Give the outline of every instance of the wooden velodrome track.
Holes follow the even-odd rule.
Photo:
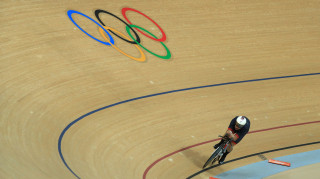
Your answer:
[[[156,1],[77,0],[67,1],[15,1],[3,0],[0,4],[1,53],[0,84],[1,94],[0,107],[1,111],[0,160],[0,178],[6,179],[17,178],[108,178],[149,178],[185,178],[199,172],[194,178],[207,178],[238,167],[261,161],[259,157],[255,156],[203,171],[202,166],[210,154],[218,135],[224,133],[231,119],[237,115],[245,115],[251,119],[251,131],[226,159],[226,161],[260,152],[319,141],[320,135],[320,4],[318,0],[222,1],[203,0],[199,1],[166,0]],[[75,13],[71,16],[81,28],[97,39],[106,42],[99,32],[99,26],[91,20],[98,21],[94,13],[96,9],[105,10],[125,20],[121,12],[124,7],[136,9],[154,20],[164,31],[166,40],[161,43],[153,40],[137,32],[144,47],[164,57],[168,54],[164,46],[170,51],[171,59],[162,59],[141,48],[146,57],[145,62],[139,62],[128,57],[111,47],[94,40],[79,29],[68,16],[68,10],[76,10],[91,18]],[[130,10],[125,14],[132,23],[145,29],[159,38],[164,36],[158,27],[141,14]],[[319,143],[264,154],[267,159],[319,149]],[[105,25],[117,30],[129,37],[124,23],[109,14],[101,13],[100,17]],[[135,57],[142,56],[136,47],[111,34],[116,46],[124,52]],[[309,171],[304,171],[307,178]]]

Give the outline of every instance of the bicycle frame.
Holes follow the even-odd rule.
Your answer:
[[[223,142],[212,154],[206,162],[203,167],[204,168],[212,161],[211,165],[216,161],[220,159],[225,152],[226,152],[229,145],[230,145],[231,139],[228,138],[228,139]],[[222,137],[220,134],[219,137]]]

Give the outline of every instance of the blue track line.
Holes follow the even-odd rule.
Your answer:
[[[72,126],[79,121],[84,118],[90,115],[103,110],[122,104],[146,98],[162,95],[178,92],[205,88],[212,87],[228,85],[244,83],[254,82],[270,80],[281,79],[292,78],[308,76],[320,75],[320,73],[308,73],[310,74],[305,74],[286,76],[275,77],[256,79],[248,80],[232,82],[231,82],[209,85],[194,87],[187,88],[175,90],[148,95],[134,98],[115,103],[95,110],[88,113],[80,117],[73,121],[64,128],[59,137],[58,144],[58,149],[60,157],[64,164],[72,174],[76,177],[80,179],[80,178],[70,167],[65,160],[63,155],[62,152],[62,140],[65,134],[70,128]]]

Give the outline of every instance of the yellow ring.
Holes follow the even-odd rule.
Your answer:
[[[107,42],[109,42],[111,45],[113,47],[121,53],[134,60],[142,62],[146,60],[145,54],[143,52],[137,44],[134,44],[141,54],[141,57],[139,58],[134,57],[129,55],[125,53],[117,47],[111,43],[110,42],[110,40],[105,36],[104,31],[101,27],[99,27],[99,31],[100,33]],[[129,40],[131,40],[131,39],[120,32],[110,27],[104,26],[103,26],[104,28],[109,29],[116,33],[121,35],[123,37]]]

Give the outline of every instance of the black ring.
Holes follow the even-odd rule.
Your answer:
[[[136,37],[136,41],[130,41],[126,39],[123,38],[112,31],[113,30],[108,29],[108,31],[109,31],[114,34],[114,35],[127,42],[133,44],[137,44],[137,42],[140,43],[141,41],[140,42],[140,37],[138,35],[130,25],[128,24],[123,20],[117,16],[107,11],[98,9],[98,10],[95,11],[95,15],[96,17],[103,26],[105,26],[105,25],[100,18],[99,15],[102,12],[108,14],[115,17],[121,21],[127,25],[125,26],[129,26],[129,27],[134,33]]]

